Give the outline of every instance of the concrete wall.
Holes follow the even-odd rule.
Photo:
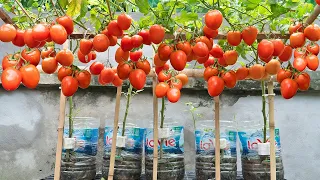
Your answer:
[[[30,180],[43,178],[53,173],[57,135],[59,107],[59,92],[58,87],[52,88],[40,88],[36,90],[28,90],[23,88],[11,93],[0,90],[0,112],[1,116],[0,127],[0,180],[7,180],[23,179]],[[293,100],[285,100],[276,95],[275,110],[276,125],[281,129],[281,139],[285,172],[285,177],[290,180],[316,180],[320,175],[318,168],[320,163],[318,150],[320,146],[320,142],[316,140],[320,135],[318,119],[320,115],[318,109],[320,105],[320,93],[306,93],[297,95]],[[193,124],[191,116],[186,111],[188,107],[184,104],[190,101],[199,105],[198,111],[204,115],[203,119],[211,119],[213,115],[213,103],[205,90],[184,90],[180,102],[175,104],[168,103],[166,113],[167,121],[174,121],[186,128],[185,134],[186,168],[191,171],[194,167],[194,147]],[[105,87],[79,91],[75,96],[76,109],[80,110],[78,116],[93,116],[101,119],[101,126],[112,123],[115,101],[115,89]],[[221,119],[230,120],[234,119],[239,122],[248,119],[262,122],[261,110],[261,97],[254,93],[241,93],[226,91],[221,97]],[[152,96],[149,88],[133,98],[129,113],[129,121],[143,127],[148,127],[153,116],[152,105]],[[124,113],[125,98],[121,100],[121,121]]]

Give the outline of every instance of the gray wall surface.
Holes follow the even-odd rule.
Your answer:
[[[36,90],[28,90],[23,87],[16,91],[10,93],[0,89],[0,112],[1,116],[0,127],[0,180],[14,180],[19,179],[30,180],[43,178],[53,173],[57,135],[59,107],[59,88],[40,88]],[[318,119],[320,115],[319,109],[320,105],[320,93],[311,93],[307,94],[299,94],[291,100],[285,100],[280,96],[275,97],[275,113],[276,125],[280,128],[283,160],[285,169],[285,177],[289,180],[317,180],[320,175],[318,168],[320,164],[318,149],[320,146],[320,142],[316,140],[320,135]],[[168,121],[174,121],[185,127],[185,148],[186,168],[190,170],[194,169],[194,147],[193,124],[191,116],[187,111],[186,102],[192,102],[200,105],[198,111],[204,115],[203,119],[212,119],[214,114],[212,100],[205,90],[183,90],[180,102],[175,104],[167,103],[166,117]],[[92,116],[100,119],[102,128],[105,124],[111,124],[114,116],[115,94],[115,88],[94,88],[79,91],[74,98],[77,110],[79,110],[78,116]],[[230,120],[235,119],[239,123],[243,120],[251,119],[255,121],[262,121],[260,96],[253,95],[257,93],[243,94],[227,91],[221,97],[221,119]],[[133,98],[129,113],[129,121],[143,127],[148,127],[153,118],[152,101],[152,95],[149,89]],[[120,120],[122,120],[125,108],[125,98],[122,96],[121,103]]]

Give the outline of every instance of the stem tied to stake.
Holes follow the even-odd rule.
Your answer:
[[[265,111],[266,107],[266,103],[265,90],[265,81],[261,81],[262,95],[262,113],[264,122],[263,133],[263,142],[266,143],[266,138],[267,124],[266,109]]]
[[[164,117],[165,103],[165,99],[166,98],[162,97],[162,102],[161,113],[161,117],[160,128],[163,128],[164,124]],[[163,153],[163,146],[164,140],[162,137],[160,144],[160,159],[162,159]]]
[[[73,100],[71,95],[69,98],[69,130],[68,137],[71,138],[72,138],[73,132],[73,119],[72,115],[73,111]],[[66,152],[66,157],[67,161],[70,161],[71,150],[69,149],[67,149]]]
[[[130,104],[132,93],[133,86],[130,84],[130,86],[128,90],[127,97],[126,109],[123,122],[122,131],[122,136],[126,135],[125,134],[125,127],[128,114]]]

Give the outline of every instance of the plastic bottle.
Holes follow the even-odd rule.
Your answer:
[[[206,180],[215,178],[215,122],[212,120],[202,120],[196,122],[195,134],[196,154],[196,175],[197,179]],[[236,162],[237,162],[236,155],[236,141],[237,133],[234,127],[234,122],[226,120],[220,120],[220,144],[221,148],[220,152],[221,158],[221,179],[228,180],[235,180],[237,175],[237,171]]]
[[[162,134],[167,135],[166,138],[158,139],[159,146],[158,147],[158,179],[170,179],[183,180],[185,172],[184,161],[184,130],[183,126],[179,126],[177,122],[172,121],[171,119],[166,117],[165,120]],[[153,123],[149,123],[149,128],[146,128],[145,152],[145,164],[146,178],[147,180],[152,179],[153,161],[153,150],[154,146],[153,133]],[[162,148],[159,147],[162,141]],[[160,128],[160,122],[159,125]]]

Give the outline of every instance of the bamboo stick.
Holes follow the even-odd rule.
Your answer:
[[[158,99],[155,94],[155,88],[157,84],[157,78],[155,77],[153,77],[153,110],[154,116],[153,131],[154,129],[153,137],[154,141],[153,154],[153,180],[157,180],[157,176],[158,160]]]
[[[116,144],[118,128],[119,115],[120,107],[120,102],[121,96],[122,86],[118,86],[120,87],[117,87],[116,102],[115,108],[114,125],[113,129],[112,144],[111,150],[110,163],[109,167],[108,180],[113,180],[114,172],[115,155],[116,153]]]
[[[12,24],[15,28],[19,28],[18,27],[13,21],[9,15],[5,12],[3,8],[0,8],[0,17],[4,22],[8,24]]]
[[[61,89],[60,96],[60,107],[58,131],[58,138],[56,150],[55,170],[54,175],[54,180],[60,180],[61,167],[62,151],[63,139],[63,135],[65,119],[65,114],[66,98],[62,92],[62,90]]]
[[[274,86],[272,81],[271,81],[269,82],[268,83],[268,91],[269,109],[269,122],[270,140],[270,179],[272,180],[276,180],[276,165],[275,146],[275,130],[274,111],[274,90],[273,92]]]
[[[320,6],[318,5],[316,5],[314,10],[307,19],[304,24],[304,26],[306,26],[313,23],[316,19],[320,13]]]
[[[220,163],[220,128],[219,111],[219,96],[215,97],[214,96],[215,108],[215,118],[214,116],[215,124],[215,180],[221,180]]]

